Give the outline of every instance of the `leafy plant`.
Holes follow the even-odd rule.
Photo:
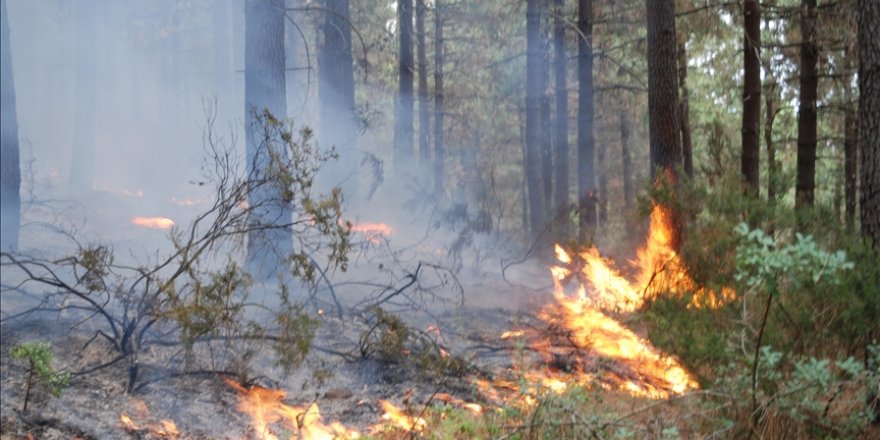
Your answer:
[[[27,379],[25,385],[25,396],[23,402],[22,411],[27,411],[32,389],[38,385],[46,388],[54,397],[59,397],[64,389],[69,383],[70,377],[69,373],[56,371],[52,366],[54,358],[51,346],[46,342],[27,342],[12,347],[10,354],[13,359],[28,360]]]

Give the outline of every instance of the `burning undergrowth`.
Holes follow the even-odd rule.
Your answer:
[[[650,295],[670,294],[683,295],[695,286],[664,239],[664,212],[658,207],[652,216],[651,239],[630,264],[635,275],[624,276],[594,248],[571,253],[557,246],[558,263],[551,267],[552,300],[531,316],[502,309],[478,311],[454,308],[436,314],[415,293],[420,286],[426,292],[436,285],[424,271],[444,272],[426,262],[365,299],[376,306],[347,309],[344,318],[327,315],[321,307],[310,309],[311,319],[320,323],[311,352],[300,360],[305,367],[287,376],[267,349],[279,341],[241,333],[248,342],[222,346],[198,341],[181,352],[181,346],[159,344],[136,354],[141,368],[140,386],[128,389],[136,395],[173,396],[174,405],[155,399],[119,410],[122,401],[85,418],[101,428],[93,433],[126,432],[137,438],[189,438],[199,432],[231,438],[349,438],[392,430],[418,432],[426,428],[427,406],[439,405],[481,415],[487,406],[510,405],[528,408],[548,393],[562,395],[577,387],[617,390],[642,398],[667,398],[699,388],[695,377],[669,354],[662,352],[626,325],[626,315],[638,309]],[[58,342],[87,347],[78,354],[69,353],[61,360],[73,371],[113,354],[113,347],[76,337]],[[122,363],[108,366],[103,375],[116,378],[110,389],[123,390],[131,368]],[[711,307],[730,295],[697,290],[692,307]],[[226,415],[194,422],[190,413],[193,407],[211,408],[212,412]],[[65,393],[60,402],[47,404],[60,414],[76,399],[75,393]],[[88,383],[100,389],[109,386],[84,377],[71,386],[76,389]],[[412,312],[400,314],[388,311],[381,305],[397,308],[407,304]],[[386,237],[386,228],[362,228],[364,233],[379,231]],[[217,426],[237,426],[233,432],[216,431]],[[267,381],[272,377],[286,377],[282,382]],[[146,410],[147,406],[156,410],[155,416]]]

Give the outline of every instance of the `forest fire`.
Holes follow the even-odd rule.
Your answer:
[[[421,432],[426,428],[427,423],[422,417],[413,417],[409,416],[402,410],[387,400],[381,400],[380,405],[385,413],[382,416],[382,420],[387,422],[398,428],[408,431]],[[382,425],[374,426],[374,430],[380,430]]]
[[[157,217],[144,217],[139,216],[132,218],[131,223],[137,226],[146,228],[151,229],[156,229],[165,230],[169,229],[175,225],[175,222],[169,218],[156,216]]]
[[[155,423],[135,423],[130,416],[124,413],[119,415],[120,425],[126,432],[133,433],[137,433],[141,435],[147,434],[149,438],[176,439],[180,437],[180,432],[174,422],[168,419],[162,419]],[[145,404],[139,400],[133,400],[132,404],[140,419],[147,419],[149,416],[149,412]]]
[[[371,243],[375,245],[380,243],[381,239],[388,238],[394,234],[394,229],[390,226],[384,223],[373,223],[366,222],[362,223],[353,223],[351,227],[351,231],[363,234],[364,238]]]
[[[532,349],[539,353],[549,367],[548,372],[526,373],[526,380],[560,393],[571,383],[588,384],[596,380],[601,385],[624,390],[634,395],[652,398],[664,398],[698,388],[697,382],[679,363],[659,350],[615,319],[612,314],[634,311],[643,305],[646,300],[662,293],[677,295],[693,294],[690,307],[717,307],[734,298],[733,290],[724,289],[718,294],[710,290],[697,288],[671,244],[671,232],[668,210],[661,206],[654,206],[648,240],[631,263],[635,269],[634,281],[628,280],[593,247],[573,256],[557,245],[556,256],[561,264],[550,268],[553,280],[555,303],[547,306],[539,314],[540,318],[551,325],[553,335],[542,335],[532,331],[515,330],[502,333],[502,339],[524,336]],[[599,377],[586,370],[594,356],[617,361],[613,371],[605,371]],[[579,280],[575,294],[566,293],[566,286],[572,278]],[[580,271],[571,266],[581,264]]]
[[[272,425],[281,425],[282,429],[293,432],[293,438],[312,440],[358,438],[360,433],[350,430],[338,422],[328,424],[324,423],[317,404],[312,404],[307,407],[290,406],[282,402],[286,395],[284,391],[265,388],[258,386],[247,388],[227,378],[226,382],[238,392],[239,398],[237,409],[251,418],[251,425],[254,433],[260,440],[276,440],[280,438],[273,429]]]

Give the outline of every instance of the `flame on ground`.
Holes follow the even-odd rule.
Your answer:
[[[613,318],[611,314],[635,311],[648,300],[662,294],[678,295],[693,294],[689,307],[718,307],[736,298],[732,290],[724,289],[719,293],[698,287],[688,274],[681,259],[672,246],[671,216],[667,208],[658,205],[652,210],[650,232],[645,244],[630,263],[634,266],[635,274],[632,281],[626,278],[594,247],[578,253],[576,259],[557,244],[556,255],[561,264],[550,268],[556,303],[546,306],[538,316],[562,331],[555,337],[520,330],[504,332],[500,338],[526,337],[531,347],[541,354],[549,368],[545,371],[523,373],[524,378],[532,384],[559,393],[572,384],[586,385],[592,383],[624,390],[634,395],[651,398],[664,398],[698,388],[698,383],[684,367]],[[590,356],[615,360],[617,364],[597,377],[585,368],[596,363]],[[486,396],[494,401],[500,394],[496,391],[490,393],[486,383],[476,383]],[[566,293],[566,286],[572,278],[580,281],[575,294]],[[505,385],[497,380],[493,385],[505,392]],[[571,268],[574,263],[583,264],[579,271]]]
[[[427,427],[427,423],[422,417],[412,417],[406,414],[403,410],[386,400],[380,400],[380,405],[384,413],[381,418],[382,420],[387,422],[398,428],[408,431],[422,432]],[[381,425],[377,426],[374,426],[374,430],[381,429]]]
[[[121,427],[127,432],[131,433],[145,431],[152,435],[152,437],[167,439],[176,439],[180,437],[180,433],[174,421],[167,419],[162,419],[156,423],[146,422],[138,424],[133,421],[131,417],[124,413],[120,413],[119,418]],[[137,399],[133,399],[130,404],[134,409],[139,419],[149,419],[149,412],[145,403]]]
[[[359,434],[355,431],[350,430],[338,422],[328,424],[324,423],[316,404],[312,404],[307,407],[300,407],[288,405],[282,402],[286,395],[284,391],[265,388],[258,386],[247,388],[227,378],[226,382],[238,392],[239,398],[237,409],[250,417],[254,433],[262,440],[279,440],[271,426],[280,424],[283,428],[294,433],[293,437],[306,440],[343,439],[358,438]]]
[[[169,229],[175,225],[174,221],[168,218],[162,217],[141,217],[140,216],[132,218],[131,223],[138,226],[150,229],[158,229],[165,230]]]
[[[395,233],[394,229],[389,225],[382,223],[369,223],[366,222],[362,223],[351,223],[351,231],[363,234],[366,240],[373,244],[379,244],[383,238],[388,238]]]

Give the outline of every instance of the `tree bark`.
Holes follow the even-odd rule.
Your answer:
[[[76,52],[75,71],[76,81],[75,100],[76,108],[72,158],[71,163],[71,187],[78,191],[87,191],[92,189],[94,182],[94,163],[95,131],[97,106],[96,102],[97,86],[96,76],[97,64],[97,39],[96,32],[97,22],[96,18],[97,13],[95,0],[77,0],[75,4],[76,36]]]
[[[287,16],[284,21],[285,31],[285,63],[286,67],[287,115],[293,121],[296,126],[306,125],[307,111],[306,107],[308,99],[307,93],[310,79],[308,61],[305,56],[305,47],[309,43],[305,41],[302,28],[305,15],[293,10],[302,7],[302,0],[286,0]]]
[[[676,72],[676,46],[674,0],[647,0],[647,38],[649,131],[652,172],[652,180],[656,177],[656,172],[661,171],[672,185],[676,185],[678,180],[677,170],[683,163],[683,154],[677,115],[678,82]],[[669,206],[671,213],[671,240],[673,248],[677,249],[681,240],[681,216]]]
[[[434,31],[435,29],[434,48],[434,140],[434,184],[435,194],[442,194],[444,186],[444,173],[445,157],[443,129],[444,125],[443,55],[443,26],[440,0],[435,0]]]
[[[284,0],[246,0],[245,5],[245,75],[246,155],[249,172],[258,179],[269,178],[264,173],[268,167],[270,154],[286,154],[286,151],[266,151],[273,146],[263,136],[264,132],[257,116],[265,111],[282,120],[286,114],[284,34]],[[260,190],[248,193],[248,203],[252,210],[249,223],[261,229],[248,233],[247,254],[247,267],[253,276],[259,279],[268,279],[285,271],[285,261],[292,253],[292,231],[288,226],[292,219],[291,207],[283,201],[281,190],[274,185],[263,185]]]
[[[412,45],[412,25],[413,19],[412,0],[398,0],[397,4],[399,43],[399,67],[398,71],[399,85],[396,110],[394,142],[394,170],[399,174],[410,165],[413,153],[413,137],[414,133],[413,120],[414,99],[413,95],[414,65]]]
[[[621,108],[619,115],[620,136],[622,164],[623,180],[624,204],[627,212],[631,211],[633,207],[633,195],[632,164],[629,146],[630,129],[629,122],[629,117],[625,108]]]
[[[427,49],[425,41],[425,19],[426,7],[423,0],[415,0],[416,4],[416,30],[418,53],[418,84],[419,106],[419,148],[421,172],[424,187],[428,189],[431,185],[430,182],[431,156],[429,144],[430,138],[430,119],[429,108],[431,104],[429,100],[428,83]]]
[[[213,65],[214,92],[216,96],[218,107],[227,107],[231,98],[234,68],[232,62],[232,37],[230,11],[231,3],[227,0],[215,0],[212,7],[212,43]]]
[[[526,115],[526,130],[525,135],[526,147],[525,170],[528,193],[530,221],[530,238],[535,241],[540,237],[546,225],[546,216],[542,175],[542,146],[544,141],[542,107],[542,102],[546,85],[546,69],[543,63],[543,44],[541,30],[541,19],[545,12],[546,0],[527,0],[526,25],[527,38],[526,83],[526,97],[525,101]]]
[[[689,178],[693,178],[693,165],[692,148],[691,131],[689,121],[689,90],[687,86],[687,62],[686,39],[679,43],[678,52],[678,64],[681,99],[679,103],[679,109],[682,145],[685,172]]]
[[[797,160],[796,181],[796,208],[800,208],[813,205],[814,201],[817,136],[817,117],[816,108],[818,89],[818,75],[817,71],[818,51],[815,39],[816,35],[816,0],[802,0],[801,15],[801,30],[802,38],[800,60],[800,88],[798,116]]]
[[[554,24],[554,44],[555,108],[556,116],[554,128],[555,170],[556,183],[554,196],[556,207],[557,226],[556,228],[559,241],[567,240],[569,225],[569,150],[568,127],[568,97],[565,42],[565,24],[563,18],[564,8],[564,0],[554,0],[555,9]]]
[[[677,101],[676,48],[674,10],[674,0],[647,0],[648,78],[649,133],[652,164],[652,179],[656,170],[663,170],[675,179],[675,167],[683,164],[683,154],[678,129]]]
[[[858,120],[853,109],[848,109],[845,114],[844,143],[844,176],[845,210],[845,220],[846,224],[849,228],[853,228],[855,223],[858,173],[857,165],[858,161]]]
[[[594,137],[593,68],[592,33],[593,19],[592,0],[578,0],[578,28],[579,32],[578,67],[578,80],[579,84],[578,95],[579,106],[577,118],[578,128],[578,173],[579,241],[585,242],[591,229],[595,228],[597,221],[595,185],[594,153],[595,143]]]
[[[21,182],[18,129],[11,49],[9,21],[6,5],[6,0],[0,0],[0,49],[0,251],[17,251],[20,225],[20,190]]]
[[[759,190],[759,147],[761,93],[760,62],[761,36],[760,31],[761,12],[758,0],[743,0],[744,26],[744,59],[743,63],[744,69],[743,99],[741,172],[749,192],[753,195],[757,195]]]
[[[777,197],[778,174],[778,163],[776,159],[776,149],[773,137],[773,125],[777,111],[774,99],[775,90],[775,86],[771,86],[765,92],[765,121],[763,129],[764,133],[765,145],[767,150],[768,172],[768,180],[767,184],[768,194],[768,200],[773,200]]]
[[[861,180],[861,195],[860,204],[862,233],[875,250],[880,249],[880,39],[877,35],[880,24],[880,2],[872,0],[859,0],[859,88],[860,92],[859,103],[859,126],[858,135],[862,159]]]
[[[356,169],[357,129],[355,112],[354,79],[352,57],[352,43],[349,0],[327,0],[322,26],[323,42],[318,58],[320,107],[320,142],[325,147],[334,146],[339,154],[338,163],[332,163],[325,167],[323,180],[330,180],[334,184],[350,178]],[[353,189],[347,186],[346,190]]]

